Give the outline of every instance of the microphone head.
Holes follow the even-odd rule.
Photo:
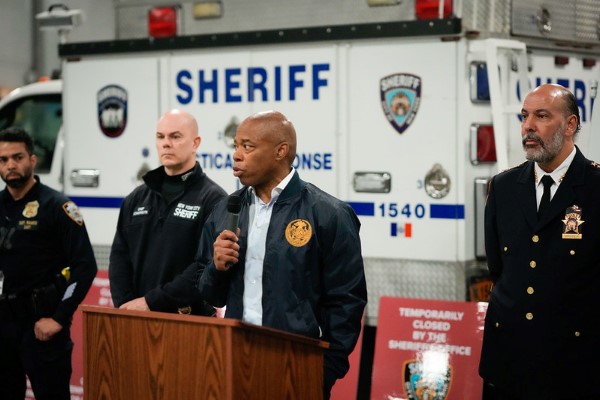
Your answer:
[[[235,214],[239,214],[241,209],[241,200],[240,196],[236,195],[230,195],[228,199],[227,208],[227,212]]]

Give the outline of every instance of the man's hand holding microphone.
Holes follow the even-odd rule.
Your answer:
[[[227,207],[228,213],[225,229],[217,237],[214,244],[214,255],[213,259],[216,269],[220,271],[227,271],[230,267],[238,262],[239,251],[238,238],[239,230],[238,225],[239,219],[239,215],[241,208],[241,200],[239,196],[235,195],[230,195],[228,201]]]

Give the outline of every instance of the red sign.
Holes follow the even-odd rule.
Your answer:
[[[341,400],[356,399],[358,389],[359,371],[363,336],[362,334],[363,330],[362,328],[359,337],[355,347],[348,360],[350,365],[349,371],[347,373],[343,378],[335,382],[330,395],[330,400]]]
[[[378,324],[375,345],[371,393],[371,400],[480,400],[482,395],[482,381],[478,374],[478,368],[487,303],[462,302],[383,297],[380,301]]]

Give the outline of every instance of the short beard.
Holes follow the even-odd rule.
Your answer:
[[[12,188],[17,189],[24,187],[26,183],[27,183],[31,176],[31,174],[27,175],[25,175],[21,177],[14,179],[9,180],[7,181],[5,180],[7,186]]]
[[[20,188],[24,187],[31,178],[33,174],[33,168],[26,168],[22,176],[8,180],[3,177],[2,178],[8,187],[16,189],[20,189]]]
[[[523,147],[526,153],[526,160],[537,162],[539,164],[546,164],[552,161],[561,151],[563,144],[563,138],[564,130],[561,126],[552,136],[550,142],[544,142],[540,137],[533,133],[527,133],[522,139]],[[540,149],[536,151],[526,148],[525,143],[529,140],[535,141],[540,145]]]

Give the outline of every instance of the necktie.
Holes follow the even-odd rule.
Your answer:
[[[554,181],[550,175],[544,175],[541,179],[544,189],[540,204],[538,210],[538,218],[541,218],[544,212],[548,207],[550,202],[551,192],[551,187]]]

